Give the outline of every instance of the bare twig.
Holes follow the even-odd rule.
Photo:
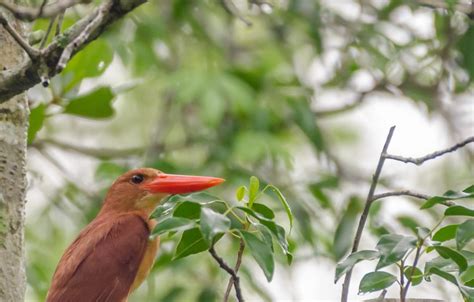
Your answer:
[[[420,165],[427,161],[457,150],[458,149],[463,147],[470,143],[474,143],[474,136],[468,138],[461,142],[449,148],[443,150],[437,151],[419,158],[405,157],[394,155],[389,154],[385,155],[385,158],[400,161],[406,163],[412,163],[416,165]]]
[[[62,12],[58,14],[58,19],[56,25],[56,27],[55,36],[59,36],[61,33],[62,25],[64,18],[64,11],[62,11]]]
[[[403,302],[407,299],[406,298],[409,287],[412,282],[413,274],[414,276],[415,269],[418,263],[419,257],[420,259],[421,249],[422,248],[424,241],[424,239],[420,239],[420,240],[416,249],[414,261],[412,266],[411,271],[409,274],[409,276],[405,287],[401,293],[400,299]]]
[[[40,44],[39,49],[43,49],[45,46],[52,29],[55,21],[56,17],[53,17],[51,18],[44,36],[43,37]]]
[[[115,158],[126,157],[143,153],[145,148],[143,147],[132,148],[122,149],[100,148],[91,148],[83,146],[75,145],[51,139],[43,139],[36,142],[32,144],[33,147],[38,148],[42,148],[47,145],[50,145],[61,149],[78,153],[94,157],[103,159],[108,158]],[[159,146],[160,148],[163,146]]]
[[[446,9],[450,8],[450,4],[445,0],[417,0],[415,1],[421,5],[433,8]],[[460,12],[468,15],[472,13],[471,5],[467,3],[457,3],[457,4],[453,6],[453,9]]]
[[[66,9],[80,3],[86,3],[91,1],[81,0],[65,0],[57,1],[53,4],[46,5],[46,1],[44,1],[40,7],[36,8],[24,6],[17,5],[1,0],[0,3],[0,7],[3,7],[9,11],[18,19],[24,21],[32,21],[39,18],[49,18],[57,15],[62,12]]]
[[[0,23],[6,30],[11,36],[28,55],[32,61],[36,61],[40,54],[40,52],[39,51],[29,45],[28,42],[23,39],[20,35],[9,23],[3,14],[0,11]]]
[[[392,126],[389,131],[384,146],[380,155],[376,170],[374,175],[372,181],[366,201],[366,203],[360,218],[359,223],[354,240],[352,248],[352,252],[357,252],[359,244],[366,221],[368,217],[369,211],[372,204],[375,190],[383,167],[385,161],[388,148],[396,126]],[[347,302],[348,295],[350,284],[351,277],[352,273],[352,269],[346,273],[344,281],[342,288],[341,301],[343,302]]]
[[[236,293],[237,299],[240,302],[244,301],[243,297],[242,296],[240,285],[240,280],[237,274],[234,269],[233,269],[227,264],[225,262],[222,258],[218,256],[213,245],[209,250],[210,253],[222,269],[224,269],[227,273],[231,275]]]
[[[57,72],[61,72],[65,67],[67,63],[70,59],[74,51],[77,51],[77,48],[81,47],[91,34],[102,22],[107,11],[109,11],[112,6],[113,2],[108,2],[107,5],[103,5],[97,12],[97,14],[95,17],[74,40],[72,40],[64,50],[59,60],[56,68]]]
[[[373,195],[372,199],[371,200],[372,202],[377,200],[380,199],[392,196],[409,196],[417,198],[426,200],[430,198],[428,195],[410,191],[408,190],[402,190],[404,191],[399,191],[389,192],[378,194]]]
[[[246,19],[235,5],[233,1],[231,0],[221,0],[222,3],[225,10],[231,15],[235,16],[248,26],[250,26],[253,24],[248,20]]]
[[[237,259],[234,268],[235,273],[237,273],[239,271],[242,260],[242,256],[245,248],[245,243],[243,239],[241,237],[239,248],[237,255]],[[232,288],[233,282],[233,278],[231,277],[228,282],[227,288],[225,293],[223,301],[226,302],[227,302]]]

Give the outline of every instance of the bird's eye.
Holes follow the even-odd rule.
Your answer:
[[[138,184],[144,181],[144,175],[140,174],[135,174],[137,175],[133,175],[131,179],[131,182],[135,184]]]

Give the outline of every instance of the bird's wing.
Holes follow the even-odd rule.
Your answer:
[[[124,301],[128,295],[147,246],[149,231],[145,221],[139,216],[134,214],[126,214],[116,217],[107,217],[110,219],[97,219],[87,226],[66,251],[59,263],[53,278],[52,284],[47,297],[48,302],[90,301],[101,302]]]

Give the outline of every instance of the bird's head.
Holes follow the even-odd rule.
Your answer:
[[[107,193],[102,211],[124,212],[129,211],[141,210],[149,212],[165,197],[169,195],[190,193],[206,189],[222,183],[225,179],[213,177],[167,174],[155,169],[149,168],[141,168],[129,171],[118,178],[113,184]]]

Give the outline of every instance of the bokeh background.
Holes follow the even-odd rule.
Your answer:
[[[29,181],[26,240],[27,246],[28,301],[43,301],[55,267],[65,248],[98,211],[107,188],[116,177],[130,168],[149,166],[171,173],[212,175],[227,178],[226,184],[213,189],[213,193],[232,199],[236,188],[247,183],[251,175],[278,186],[286,196],[295,214],[295,226],[289,238],[295,261],[288,267],[282,254],[277,254],[277,267],[274,280],[269,284],[251,257],[245,257],[241,271],[244,295],[250,301],[333,301],[339,298],[342,282],[333,284],[335,264],[347,255],[378,157],[390,125],[397,126],[389,152],[406,156],[420,156],[446,147],[474,134],[474,24],[461,9],[469,7],[469,1],[446,1],[447,10],[434,9],[414,0],[249,0],[174,0],[152,0],[119,22],[75,57],[61,75],[54,78],[49,88],[36,87],[29,92],[32,109],[29,152]],[[221,301],[228,277],[206,253],[174,261],[171,257],[179,238],[166,236],[151,275],[130,301]],[[431,195],[440,194],[449,189],[460,190],[474,183],[474,149],[468,147],[418,167],[390,161],[386,163],[378,191],[409,189]],[[432,226],[441,214],[437,210],[419,211],[420,201],[399,196],[378,201],[370,213],[369,224],[362,239],[361,248],[374,249],[377,235],[387,232],[411,234],[415,225]],[[411,288],[410,296],[460,301],[456,288],[433,278],[432,282]],[[350,296],[354,300],[372,297],[357,295],[358,282],[364,273],[374,269],[375,263],[361,263],[355,268]],[[80,5],[70,10],[65,19],[65,28],[92,9],[93,5]],[[224,243],[217,248],[229,262],[234,262],[237,246]],[[34,31],[47,27],[47,20],[38,20],[33,26]],[[285,222],[284,211],[276,204],[270,204]],[[398,294],[394,285],[387,296]]]

